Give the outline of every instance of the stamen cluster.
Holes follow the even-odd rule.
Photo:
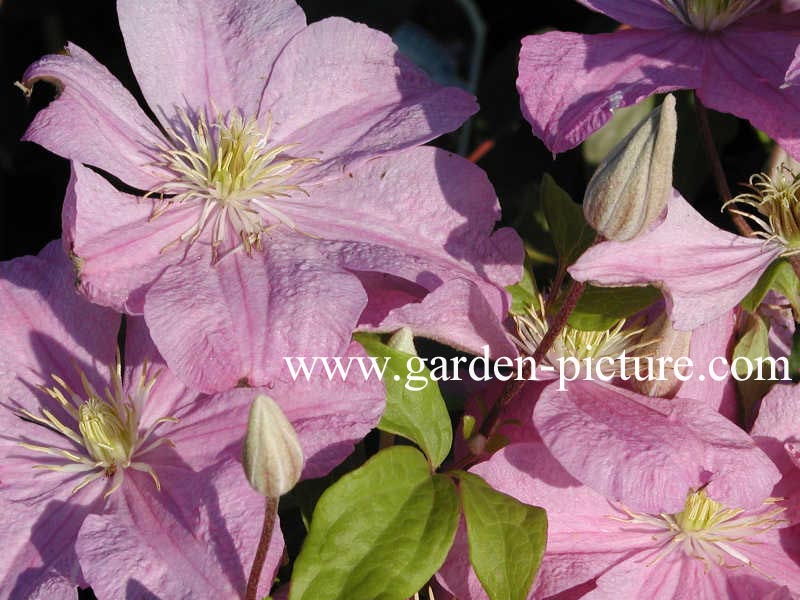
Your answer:
[[[706,491],[702,489],[688,494],[684,509],[680,513],[655,515],[639,514],[623,509],[628,517],[618,519],[639,528],[643,525],[654,528],[654,537],[659,543],[659,551],[650,564],[654,564],[672,552],[683,551],[687,556],[704,562],[707,568],[713,565],[732,568],[744,565],[754,568],[752,562],[740,548],[742,544],[758,543],[753,538],[785,522],[779,516],[785,509],[775,505],[776,499],[767,499],[759,508],[752,511],[728,508],[707,496]]]
[[[775,241],[784,246],[783,256],[789,256],[800,253],[800,201],[797,196],[800,189],[800,174],[796,174],[783,165],[778,173],[772,177],[764,173],[756,174],[751,177],[748,186],[752,192],[739,195],[724,205],[746,205],[756,209],[759,215],[736,209],[732,211],[748,219],[760,227],[762,231],[757,231],[753,234],[770,242]]]
[[[755,8],[764,4],[763,0],[661,0],[666,8],[685,24],[703,31],[716,31],[724,28],[749,13]]]
[[[557,367],[559,358],[573,357],[579,360],[609,358],[615,360],[614,367],[604,367],[604,375],[614,376],[617,371],[616,361],[624,352],[627,357],[645,357],[649,355],[646,349],[659,341],[655,339],[649,340],[642,338],[646,328],[631,326],[630,322],[622,319],[608,329],[601,331],[590,331],[577,329],[566,324],[560,332],[542,362],[553,367]],[[529,305],[526,309],[526,314],[514,316],[517,334],[514,340],[520,350],[529,355],[533,355],[549,329],[544,300],[540,294],[538,305]]]
[[[103,395],[99,394],[82,370],[78,369],[83,393],[75,392],[60,376],[51,375],[55,385],[41,389],[60,405],[73,422],[67,424],[50,410],[42,407],[39,415],[24,409],[18,411],[20,418],[57,432],[73,445],[70,449],[19,442],[21,447],[61,459],[57,462],[36,466],[36,468],[72,473],[89,473],[72,489],[73,494],[90,483],[104,476],[112,479],[111,486],[105,494],[106,497],[118,489],[123,482],[125,469],[131,468],[151,475],[157,489],[161,487],[158,476],[150,464],[136,459],[164,444],[173,445],[168,438],[151,439],[161,423],[178,422],[174,417],[159,418],[145,431],[140,430],[140,420],[145,402],[159,374],[150,375],[146,364],[142,370],[142,375],[132,395],[123,390],[121,363],[118,355],[116,365],[109,367],[111,387],[106,387]]]
[[[255,118],[246,119],[235,110],[225,115],[217,112],[211,124],[202,110],[194,118],[181,109],[180,131],[171,128],[167,131],[169,143],[158,147],[157,164],[173,177],[148,192],[147,196],[159,198],[150,219],[156,218],[171,206],[193,204],[201,208],[197,221],[167,248],[179,242],[195,243],[210,223],[214,262],[220,257],[220,250],[230,235],[233,249],[241,245],[248,254],[262,249],[262,236],[279,223],[297,229],[288,213],[276,206],[276,199],[283,199],[284,205],[293,192],[306,193],[304,189],[290,180],[303,166],[317,161],[313,159],[288,157],[287,152],[294,146],[290,144],[269,146],[270,127],[262,133]]]

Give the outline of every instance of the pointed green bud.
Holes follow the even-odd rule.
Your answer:
[[[267,395],[259,395],[254,399],[250,412],[243,450],[243,464],[246,476],[252,487],[264,496],[270,498],[278,498],[292,489],[299,480],[304,464],[303,453],[296,432],[278,405]]]
[[[588,185],[583,203],[585,217],[595,230],[605,238],[620,241],[629,240],[646,231],[649,227],[663,212],[672,189],[672,173],[677,131],[677,117],[674,97],[668,94],[662,104],[643,120],[614,148],[600,165]]]

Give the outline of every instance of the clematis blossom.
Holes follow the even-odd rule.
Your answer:
[[[249,487],[241,466],[241,442],[253,396],[266,392],[279,403],[297,431],[306,459],[305,476],[321,476],[351,452],[354,443],[376,424],[384,404],[380,382],[327,383],[310,391],[288,381],[269,390],[241,388],[212,396],[188,389],[164,364],[141,317],[127,318],[123,367],[116,346],[120,317],[109,309],[90,304],[74,290],[72,268],[59,242],[52,242],[36,257],[23,257],[0,265],[0,303],[4,316],[0,326],[5,342],[0,353],[0,420],[3,432],[0,442],[0,506],[9,518],[2,521],[4,550],[0,564],[0,598],[53,598],[74,595],[76,586],[91,586],[99,597],[241,597],[257,545],[264,499]],[[270,547],[259,594],[266,595],[282,554],[283,538],[276,532]]]
[[[408,301],[418,303],[449,284],[455,291],[430,300],[441,310],[490,313],[496,323],[509,304],[503,288],[519,279],[523,254],[520,240],[510,229],[492,233],[500,208],[484,173],[465,160],[436,149],[414,147],[455,128],[477,109],[473,97],[458,89],[440,87],[401,56],[387,35],[337,17],[306,25],[304,12],[291,0],[225,2],[217,0],[139,2],[120,0],[117,5],[121,28],[133,71],[157,123],[152,122],[118,81],[85,51],[70,43],[63,54],[47,56],[30,66],[23,78],[24,87],[46,79],[59,87],[59,97],[36,115],[24,137],[72,160],[72,174],[63,211],[64,241],[75,266],[80,288],[91,300],[133,314],[144,314],[166,361],[188,384],[199,384],[179,367],[183,359],[155,323],[177,319],[176,330],[198,330],[198,322],[165,301],[185,286],[196,314],[231,313],[269,322],[271,331],[315,330],[322,338],[314,350],[322,355],[341,355],[358,324],[385,331],[420,315],[392,315],[390,311],[402,308],[392,287],[373,286],[372,273],[405,281],[414,292]],[[453,329],[428,322],[425,334],[463,348],[500,341],[497,330],[448,334]],[[210,369],[222,360],[213,329],[203,328],[197,361]],[[229,286],[233,280],[264,283],[241,294]],[[127,184],[126,192],[113,187],[97,168]],[[228,286],[221,294],[205,281],[222,281]],[[368,304],[382,309],[360,318]],[[275,346],[274,355],[289,356],[284,347]],[[274,381],[271,377],[250,382],[258,386]]]
[[[548,148],[557,153],[576,146],[609,120],[615,109],[636,103],[653,94],[691,88],[708,107],[744,118],[779,142],[793,156],[800,154],[800,124],[785,116],[798,112],[800,97],[796,89],[783,88],[785,76],[800,41],[800,13],[783,14],[773,9],[775,0],[578,0],[582,4],[631,27],[613,33],[594,35],[558,32],[530,36],[523,39],[517,84],[525,117]]]
[[[548,540],[540,571],[527,598],[547,598],[552,596],[589,599],[612,598],[735,598],[739,599],[788,598],[800,591],[800,537],[783,517],[783,509],[769,496],[747,510],[715,501],[705,489],[672,489],[656,484],[653,488],[631,487],[623,499],[609,497],[567,471],[542,443],[513,444],[472,469],[495,488],[523,502],[545,508],[548,516]],[[466,532],[462,524],[451,553],[437,577],[458,599],[473,600],[488,598],[469,565]],[[661,465],[654,454],[629,470],[644,477],[658,473]],[[662,499],[662,506],[646,512],[630,508],[651,492]],[[758,472],[746,471],[750,477]]]
[[[719,318],[738,304],[753,287],[770,264],[782,255],[795,252],[793,247],[770,235],[766,240],[739,236],[719,229],[707,221],[675,191],[662,221],[655,224],[650,231],[626,242],[607,241],[596,245],[585,252],[568,270],[577,281],[588,281],[599,285],[616,286],[654,284],[662,290],[675,329],[690,330]]]

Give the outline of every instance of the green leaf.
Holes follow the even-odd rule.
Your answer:
[[[470,562],[484,589],[492,600],[526,600],[545,550],[547,534],[547,518],[544,509],[527,505],[490,487],[484,480],[473,474],[463,472],[458,474],[463,509],[466,522],[469,545]]]
[[[553,179],[549,174],[544,174],[540,188],[540,198],[552,238],[561,262],[567,266],[572,264],[594,241],[596,234],[586,221],[581,206],[574,202],[570,197]]]
[[[796,327],[793,334],[791,352],[788,360],[789,362],[789,374],[794,382],[796,383],[800,377],[800,328]]]
[[[380,430],[402,436],[416,443],[428,457],[434,469],[442,463],[449,453],[452,443],[452,426],[446,405],[438,387],[438,383],[431,378],[430,372],[419,357],[392,348],[380,342],[376,335],[358,333],[353,336],[370,356],[389,359],[382,379],[386,389],[386,409],[378,425]]]
[[[526,314],[528,306],[532,306],[537,310],[539,307],[539,293],[532,275],[529,270],[525,268],[520,282],[506,288],[511,295],[512,303],[509,312],[513,315],[517,315]]]
[[[755,313],[757,309],[771,288],[786,297],[791,304],[795,315],[800,315],[800,283],[790,263],[785,259],[781,259],[772,263],[762,275],[754,287],[741,302],[741,306],[748,312]]]
[[[739,392],[739,396],[746,413],[750,412],[755,405],[767,392],[774,382],[767,380],[760,381],[756,379],[757,373],[752,374],[750,378],[746,379],[747,373],[743,368],[743,361],[737,364],[736,359],[742,357],[753,363],[760,358],[770,357],[769,342],[769,331],[765,320],[755,315],[749,315],[745,323],[744,332],[735,346],[733,352],[731,365],[738,365],[737,373],[737,388]]]
[[[589,165],[597,166],[621,140],[642,120],[655,108],[655,97],[652,96],[637,104],[622,108],[616,109],[611,120],[599,130],[586,139],[581,146],[584,158]]]
[[[459,518],[459,500],[455,486],[449,477],[431,473],[429,464],[418,450],[409,446],[395,446],[380,452],[359,469],[344,476],[322,495],[314,512],[309,533],[294,566],[289,600],[405,600],[419,590],[442,565],[453,542]]]
[[[603,331],[613,326],[621,319],[626,318],[650,306],[660,298],[660,291],[651,286],[639,287],[635,286],[627,287],[604,287],[588,286],[580,298],[575,309],[568,319],[568,324],[573,328],[589,331]]]

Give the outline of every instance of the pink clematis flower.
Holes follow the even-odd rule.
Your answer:
[[[783,478],[776,488],[775,495],[785,498],[782,504],[787,508],[786,517],[793,523],[800,523],[800,387],[796,384],[778,384],[773,387],[761,401],[757,418],[750,432],[757,444],[767,452],[781,471]]]
[[[675,329],[689,330],[717,319],[737,305],[752,288],[769,265],[781,255],[796,252],[795,248],[772,235],[766,240],[742,237],[719,229],[707,221],[676,192],[669,201],[665,217],[648,232],[626,242],[607,241],[590,248],[568,270],[576,280],[611,286],[655,284],[663,292]]]
[[[787,599],[800,592],[800,534],[783,519],[783,509],[767,496],[758,504],[746,509],[717,502],[706,489],[672,488],[653,482],[654,488],[642,486],[629,489],[624,499],[611,498],[567,472],[542,443],[520,443],[508,447],[472,470],[496,488],[526,503],[546,508],[548,516],[548,542],[540,570],[529,597],[538,599],[564,594],[558,598],[609,599],[615,598],[700,599],[732,598],[758,600],[769,597]],[[487,598],[468,562],[468,550],[464,525],[438,578],[460,600],[474,600]],[[657,477],[661,464],[654,452],[630,469],[631,473],[643,468]],[[652,510],[631,509],[647,495],[659,496],[664,504]],[[758,472],[742,470],[740,477],[758,476]]]
[[[636,103],[653,94],[692,88],[706,106],[744,118],[779,142],[793,156],[800,154],[800,124],[785,116],[798,112],[800,96],[796,90],[781,88],[800,39],[800,14],[783,14],[769,10],[776,0],[578,0],[584,5],[633,27],[612,33],[596,35],[554,32],[523,38],[517,86],[522,98],[522,109],[534,132],[554,152],[562,152],[577,145],[609,120],[613,110]]]
[[[215,342],[215,331],[184,311],[175,311],[172,299],[187,297],[194,314],[226,314],[270,324],[273,356],[292,356],[291,342],[305,332],[319,334],[313,346],[320,355],[340,355],[357,325],[381,331],[417,323],[430,308],[457,314],[489,315],[494,326],[477,331],[470,323],[420,323],[420,332],[462,348],[507,343],[496,331],[509,302],[503,288],[519,280],[523,253],[520,240],[510,228],[492,234],[500,209],[493,191],[481,169],[442,150],[414,147],[456,127],[477,109],[473,98],[461,90],[437,86],[399,54],[387,35],[336,17],[307,26],[302,10],[291,0],[225,2],[217,0],[139,2],[119,0],[117,12],[133,70],[159,125],[154,124],[113,76],[82,49],[69,44],[64,55],[45,56],[24,73],[26,87],[41,79],[56,82],[61,94],[35,117],[24,137],[74,161],[63,214],[64,239],[76,269],[80,288],[91,300],[133,314],[144,314],[166,361],[188,384],[197,385],[179,366],[183,359],[156,323],[175,320],[175,332],[200,332],[198,344],[184,344],[206,368],[225,355]],[[104,170],[141,193],[123,193],[85,164]],[[412,292],[401,305],[393,287],[380,281],[401,279]],[[424,312],[392,314],[406,303],[428,301]],[[361,317],[366,305],[380,309]],[[250,382],[256,386],[273,381],[267,378]]]
[[[4,433],[0,439],[0,505],[7,517],[0,528],[5,547],[0,565],[0,598],[53,598],[75,593],[75,586],[91,586],[100,598],[155,596],[173,598],[240,597],[258,540],[264,498],[250,489],[240,463],[242,439],[252,397],[265,392],[279,402],[298,432],[306,459],[305,476],[321,476],[351,451],[353,443],[375,425],[383,408],[381,383],[329,383],[309,391],[287,382],[268,390],[241,388],[211,397],[186,388],[164,365],[141,318],[128,318],[123,367],[115,356],[120,315],[88,302],[74,291],[72,271],[59,241],[48,245],[38,257],[26,257],[0,264],[0,303],[4,316],[0,326],[5,342],[0,354],[0,421]],[[270,548],[260,593],[266,594],[282,553],[282,537],[276,533]]]

